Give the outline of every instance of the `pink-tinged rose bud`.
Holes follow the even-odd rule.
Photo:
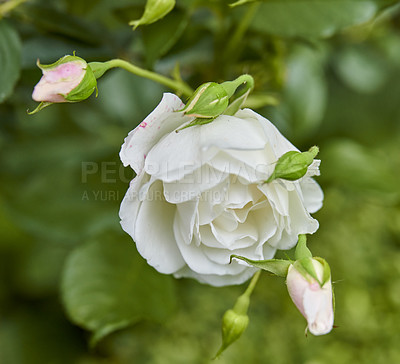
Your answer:
[[[287,281],[288,292],[293,302],[308,322],[308,330],[314,335],[323,335],[328,333],[332,330],[334,318],[333,307],[333,301],[332,286],[330,277],[321,287],[320,283],[303,269],[296,269],[295,265],[291,265],[288,270]],[[319,281],[323,283],[324,268],[319,260],[312,258],[312,264]]]
[[[89,97],[97,87],[96,79],[89,65],[80,57],[67,55],[51,65],[42,65],[38,63],[38,67],[42,69],[43,75],[41,79],[34,89],[32,97],[35,101],[47,103],[51,103],[74,102],[81,101]]]

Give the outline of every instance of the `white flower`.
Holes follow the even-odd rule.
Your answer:
[[[297,150],[268,120],[249,109],[240,110],[233,116],[221,115],[209,124],[181,129],[193,119],[178,112],[184,105],[177,96],[166,93],[157,107],[137,128],[130,132],[121,149],[120,156],[124,165],[132,167],[137,175],[133,180],[121,205],[120,214],[122,227],[135,241],[139,252],[149,264],[162,273],[172,274],[176,277],[191,277],[214,286],[220,286],[243,283],[255,273],[256,269],[235,261],[230,264],[230,255],[235,254],[256,260],[269,259],[273,257],[277,249],[289,249],[295,245],[299,234],[313,234],[318,228],[318,222],[309,215],[322,207],[323,194],[319,186],[310,176],[318,174],[318,161],[314,161],[305,177],[293,182],[278,179],[270,183],[264,183],[271,174],[279,157],[290,150]]]
[[[334,320],[333,307],[332,286],[330,278],[322,287],[314,278],[309,275],[305,277],[292,265],[288,269],[287,282],[288,292],[294,303],[298,309],[306,319],[308,323],[308,330],[314,335],[321,335],[329,333],[332,329]],[[322,280],[323,274],[323,267],[321,263],[315,259],[311,259],[319,280]]]

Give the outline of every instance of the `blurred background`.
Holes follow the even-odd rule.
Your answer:
[[[74,51],[88,61],[103,61],[118,57],[169,76],[179,61],[181,76],[194,88],[205,82],[230,80],[245,72],[253,75],[257,86],[248,104],[272,122],[302,151],[315,144],[320,147],[321,175],[318,179],[325,193],[325,204],[315,216],[320,222],[320,230],[308,239],[313,255],[325,257],[332,269],[336,298],[335,330],[323,337],[304,336],[306,322],[290,300],[283,280],[263,274],[252,297],[249,326],[243,337],[225,352],[218,363],[330,364],[361,363],[400,363],[400,149],[400,6],[397,1],[273,0],[230,8],[225,0],[178,0],[174,10],[161,20],[133,31],[128,22],[141,16],[146,1],[134,0],[9,0],[0,3],[0,364],[118,364],[135,363],[168,364],[209,363],[221,343],[220,326],[222,315],[246,286],[213,288],[188,279],[177,280],[157,273],[140,258],[130,237],[120,230],[118,209],[133,173],[122,167],[118,155],[124,137],[160,102],[165,87],[118,70],[111,71],[99,81],[99,96],[78,104],[56,104],[30,117],[26,111],[36,108],[30,94],[42,75],[34,62],[51,63]]]

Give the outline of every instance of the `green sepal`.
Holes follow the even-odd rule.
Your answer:
[[[129,25],[133,26],[134,31],[139,25],[144,25],[151,24],[161,19],[165,16],[174,8],[175,4],[175,0],[147,0],[144,12],[141,18],[137,20],[129,21]]]
[[[331,279],[331,272],[330,267],[326,260],[320,257],[314,257],[314,259],[318,261],[323,267],[322,282],[320,282],[321,286],[321,287]]]
[[[103,76],[105,72],[109,70],[110,68],[109,63],[105,62],[90,62],[88,64],[93,72],[94,75],[96,79],[97,79]]]
[[[307,240],[306,235],[304,234],[300,234],[298,238],[298,241],[295,252],[295,260],[299,260],[305,258],[312,258],[312,254],[310,250],[308,249],[306,244]]]
[[[62,95],[65,99],[71,102],[77,102],[82,101],[86,99],[96,90],[96,98],[98,93],[97,90],[97,82],[91,67],[87,65],[85,70],[85,74],[82,80],[77,87],[70,91],[67,95]]]
[[[279,159],[272,174],[266,182],[269,183],[278,178],[287,180],[294,181],[303,177],[307,172],[308,168],[312,163],[319,151],[319,149],[317,146],[313,146],[306,152],[290,151],[282,155]]]
[[[254,87],[254,81],[253,77],[247,74],[245,74],[240,76],[236,79],[232,81],[228,81],[221,84],[221,85],[225,90],[229,98],[233,96],[239,86],[244,85],[243,89],[236,95],[234,100],[230,104],[227,108],[224,113],[226,115],[234,115],[237,111],[241,109],[243,105],[246,101],[248,96]]]
[[[44,108],[49,106],[53,104],[52,102],[47,102],[41,101],[43,102],[40,102],[38,106],[32,111],[27,110],[27,113],[30,115],[34,114],[40,111]]]
[[[302,259],[295,261],[293,265],[296,270],[305,278],[310,281],[312,281],[311,278],[314,278],[321,286],[321,282],[319,279],[312,262],[313,258],[307,257]]]
[[[240,110],[246,101],[249,94],[251,90],[249,89],[242,95],[237,98],[232,102],[231,103],[224,112],[223,114],[226,115],[230,115],[232,116],[236,114],[236,112]]]
[[[290,260],[276,259],[262,260],[258,261],[249,259],[248,258],[236,255],[231,255],[230,260],[234,258],[242,260],[253,266],[264,270],[277,276],[286,278],[289,267],[292,263]]]
[[[203,119],[201,118],[197,118],[192,121],[186,125],[176,130],[177,134],[180,131],[193,126],[200,125],[204,125],[210,123],[215,120],[215,116],[214,118]]]
[[[187,116],[208,119],[217,117],[225,111],[229,103],[229,97],[225,89],[220,84],[213,82],[208,82],[198,87],[188,101],[186,105],[182,110]],[[198,125],[197,123],[192,125]]]
[[[48,70],[56,67],[62,64],[72,62],[80,62],[84,65],[86,65],[86,61],[83,59],[77,56],[73,55],[66,55],[55,62],[51,64],[47,65],[44,65],[40,63],[39,58],[36,63],[38,67],[42,70]]]

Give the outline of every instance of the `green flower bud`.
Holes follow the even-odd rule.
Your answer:
[[[223,319],[222,329],[223,341],[223,347],[227,347],[230,345],[240,337],[247,327],[249,322],[249,319],[247,315],[242,315],[238,314],[233,310],[229,310],[224,313]]]
[[[275,167],[274,171],[270,177],[266,182],[268,183],[278,178],[287,180],[294,181],[301,178],[307,173],[308,167],[312,164],[315,157],[318,153],[320,149],[316,146],[312,146],[307,152],[290,151],[281,156],[278,161]]]
[[[193,95],[192,95],[184,109],[181,110],[188,116],[192,117],[201,118],[214,118],[218,116],[223,113],[228,106],[229,102],[229,98],[227,93],[224,88],[220,84],[213,82],[209,82],[204,84],[197,88]]]
[[[159,20],[169,13],[173,9],[175,5],[175,0],[147,0],[144,13],[140,19],[136,20],[130,22],[129,25],[133,26],[134,30],[140,25],[151,24]]]
[[[230,115],[234,115],[241,107],[245,101],[248,95],[254,86],[254,81],[251,75],[244,74],[232,81],[224,82],[220,84],[213,82],[206,83],[197,88],[196,90],[190,98],[187,104],[181,111],[183,111],[185,115],[196,118],[190,123],[183,127],[182,129],[193,126],[207,124],[215,120],[220,114]],[[233,101],[229,104],[231,98],[235,93],[238,87],[244,84],[246,84]]]
[[[246,329],[248,325],[249,321],[249,317],[247,316],[247,312],[250,301],[249,295],[245,293],[238,298],[233,309],[227,310],[224,315],[222,321],[222,344],[216,356],[219,357],[225,349],[229,347],[232,343],[239,339],[242,334]]]

